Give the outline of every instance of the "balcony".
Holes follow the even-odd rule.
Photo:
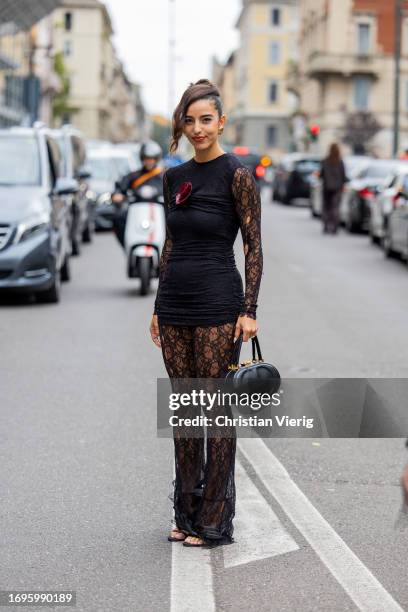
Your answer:
[[[377,78],[381,71],[380,58],[375,55],[341,54],[314,52],[309,56],[309,60],[305,70],[306,74],[309,78],[320,79],[333,75],[348,77],[355,75],[365,75]]]

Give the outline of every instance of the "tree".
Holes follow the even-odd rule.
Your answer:
[[[353,113],[349,113],[346,118],[343,128],[342,141],[350,146],[355,154],[363,154],[367,152],[367,146],[369,142],[382,128],[381,126],[373,114],[367,111],[358,111]]]
[[[52,103],[52,114],[54,120],[58,118],[64,120],[65,116],[73,114],[79,110],[69,104],[70,92],[70,83],[68,73],[64,62],[64,58],[62,52],[57,52],[54,57],[54,70],[61,82],[61,89],[55,96]]]

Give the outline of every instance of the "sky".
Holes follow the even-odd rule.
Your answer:
[[[211,78],[211,58],[214,54],[220,61],[225,61],[238,44],[239,38],[235,25],[242,5],[242,0],[104,0],[112,19],[114,30],[114,44],[130,79],[142,84],[142,98],[148,113],[169,116],[168,58],[169,42],[169,5],[173,5],[175,42],[175,55],[174,106],[176,105],[186,87],[201,78]]]

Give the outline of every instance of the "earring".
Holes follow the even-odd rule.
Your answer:
[[[218,131],[218,134],[221,135],[223,133],[224,129],[222,126]]]

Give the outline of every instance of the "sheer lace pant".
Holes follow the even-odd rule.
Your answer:
[[[232,521],[235,514],[235,459],[236,445],[235,428],[223,429],[229,437],[206,437],[206,458],[204,458],[204,431],[200,431],[200,437],[180,437],[179,430],[175,427],[173,432],[175,455],[174,505],[176,526],[190,534],[210,539],[232,541],[233,527]],[[217,378],[222,376],[222,371],[231,363],[234,341],[235,321],[217,326],[202,327],[161,324],[159,319],[159,327],[163,358],[169,378]]]

